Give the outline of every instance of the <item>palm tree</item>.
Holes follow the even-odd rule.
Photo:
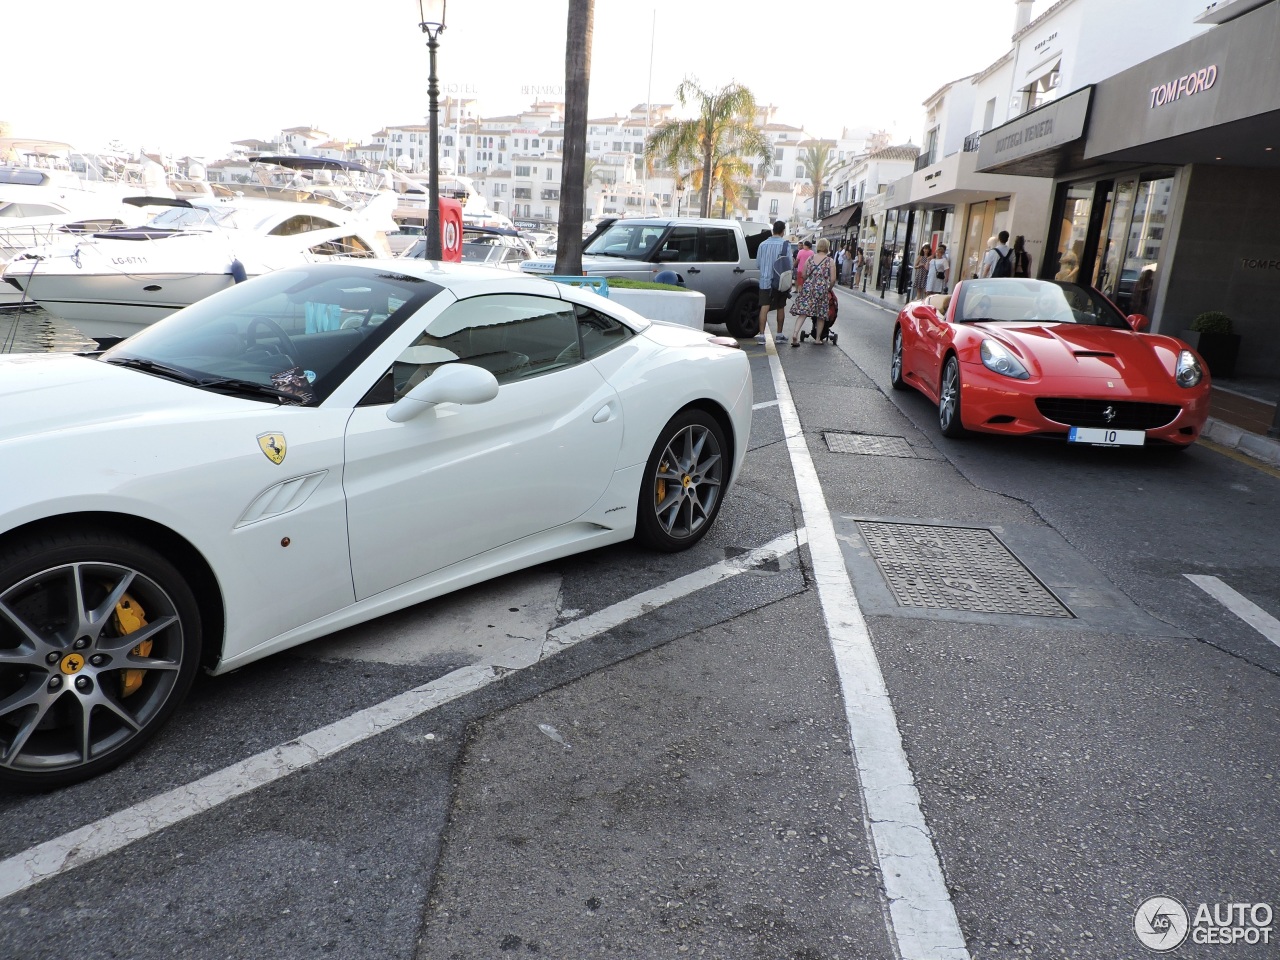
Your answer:
[[[569,0],[568,8],[565,67],[565,121],[563,144],[562,194],[559,211],[557,252],[555,271],[562,275],[576,275],[582,272],[582,242],[585,184],[589,175],[586,165],[586,138],[594,11],[594,0]]]
[[[834,171],[836,164],[832,154],[832,143],[828,141],[816,141],[809,144],[801,155],[800,160],[806,176],[812,183],[813,209],[814,219],[818,218],[822,191],[825,181]]]
[[[755,123],[757,112],[754,97],[746,87],[733,83],[715,92],[705,91],[695,80],[686,79],[677,87],[676,96],[682,106],[696,100],[699,115],[693,119],[669,121],[655,131],[646,143],[645,160],[656,159],[665,166],[678,170],[684,167],[694,167],[694,184],[701,189],[700,216],[710,216],[712,184],[718,181],[717,168],[732,158],[759,157],[766,162],[772,163],[772,145]]]

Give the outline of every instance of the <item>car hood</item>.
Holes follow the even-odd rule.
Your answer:
[[[0,444],[28,437],[51,438],[128,422],[168,423],[200,417],[211,411],[233,409],[229,405],[255,402],[210,393],[154,376],[74,354],[52,353],[48,354],[17,354],[0,357]]]
[[[1126,329],[1070,323],[1045,324],[978,323],[974,325],[993,338],[1002,342],[1034,367],[1034,372],[1042,376],[1124,379],[1129,378],[1149,382],[1172,376],[1182,344],[1172,338],[1139,333]]]

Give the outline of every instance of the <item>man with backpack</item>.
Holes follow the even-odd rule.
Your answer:
[[[777,331],[775,338],[777,342],[785,342],[787,338],[784,332],[785,308],[792,282],[792,266],[790,245],[783,235],[786,229],[786,222],[779,220],[773,224],[773,235],[760,244],[757,254],[757,263],[759,270],[759,332],[755,339],[760,343],[766,343],[767,337],[768,314],[771,309],[776,312]]]
[[[1013,273],[1013,262],[1012,249],[1008,246],[1009,234],[1007,230],[1001,230],[998,235],[998,243],[986,252],[981,267],[980,278],[990,278],[1011,277]]]

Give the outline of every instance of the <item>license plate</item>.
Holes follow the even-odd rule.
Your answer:
[[[1069,442],[1108,446],[1145,445],[1145,432],[1133,430],[1119,430],[1100,428],[1089,428],[1071,427],[1068,438]]]

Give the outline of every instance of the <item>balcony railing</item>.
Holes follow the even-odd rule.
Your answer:
[[[963,145],[963,152],[976,152],[979,148],[981,137],[981,131],[976,131],[965,138]]]
[[[933,164],[936,158],[934,149],[918,156],[915,162],[914,170],[919,171]]]

